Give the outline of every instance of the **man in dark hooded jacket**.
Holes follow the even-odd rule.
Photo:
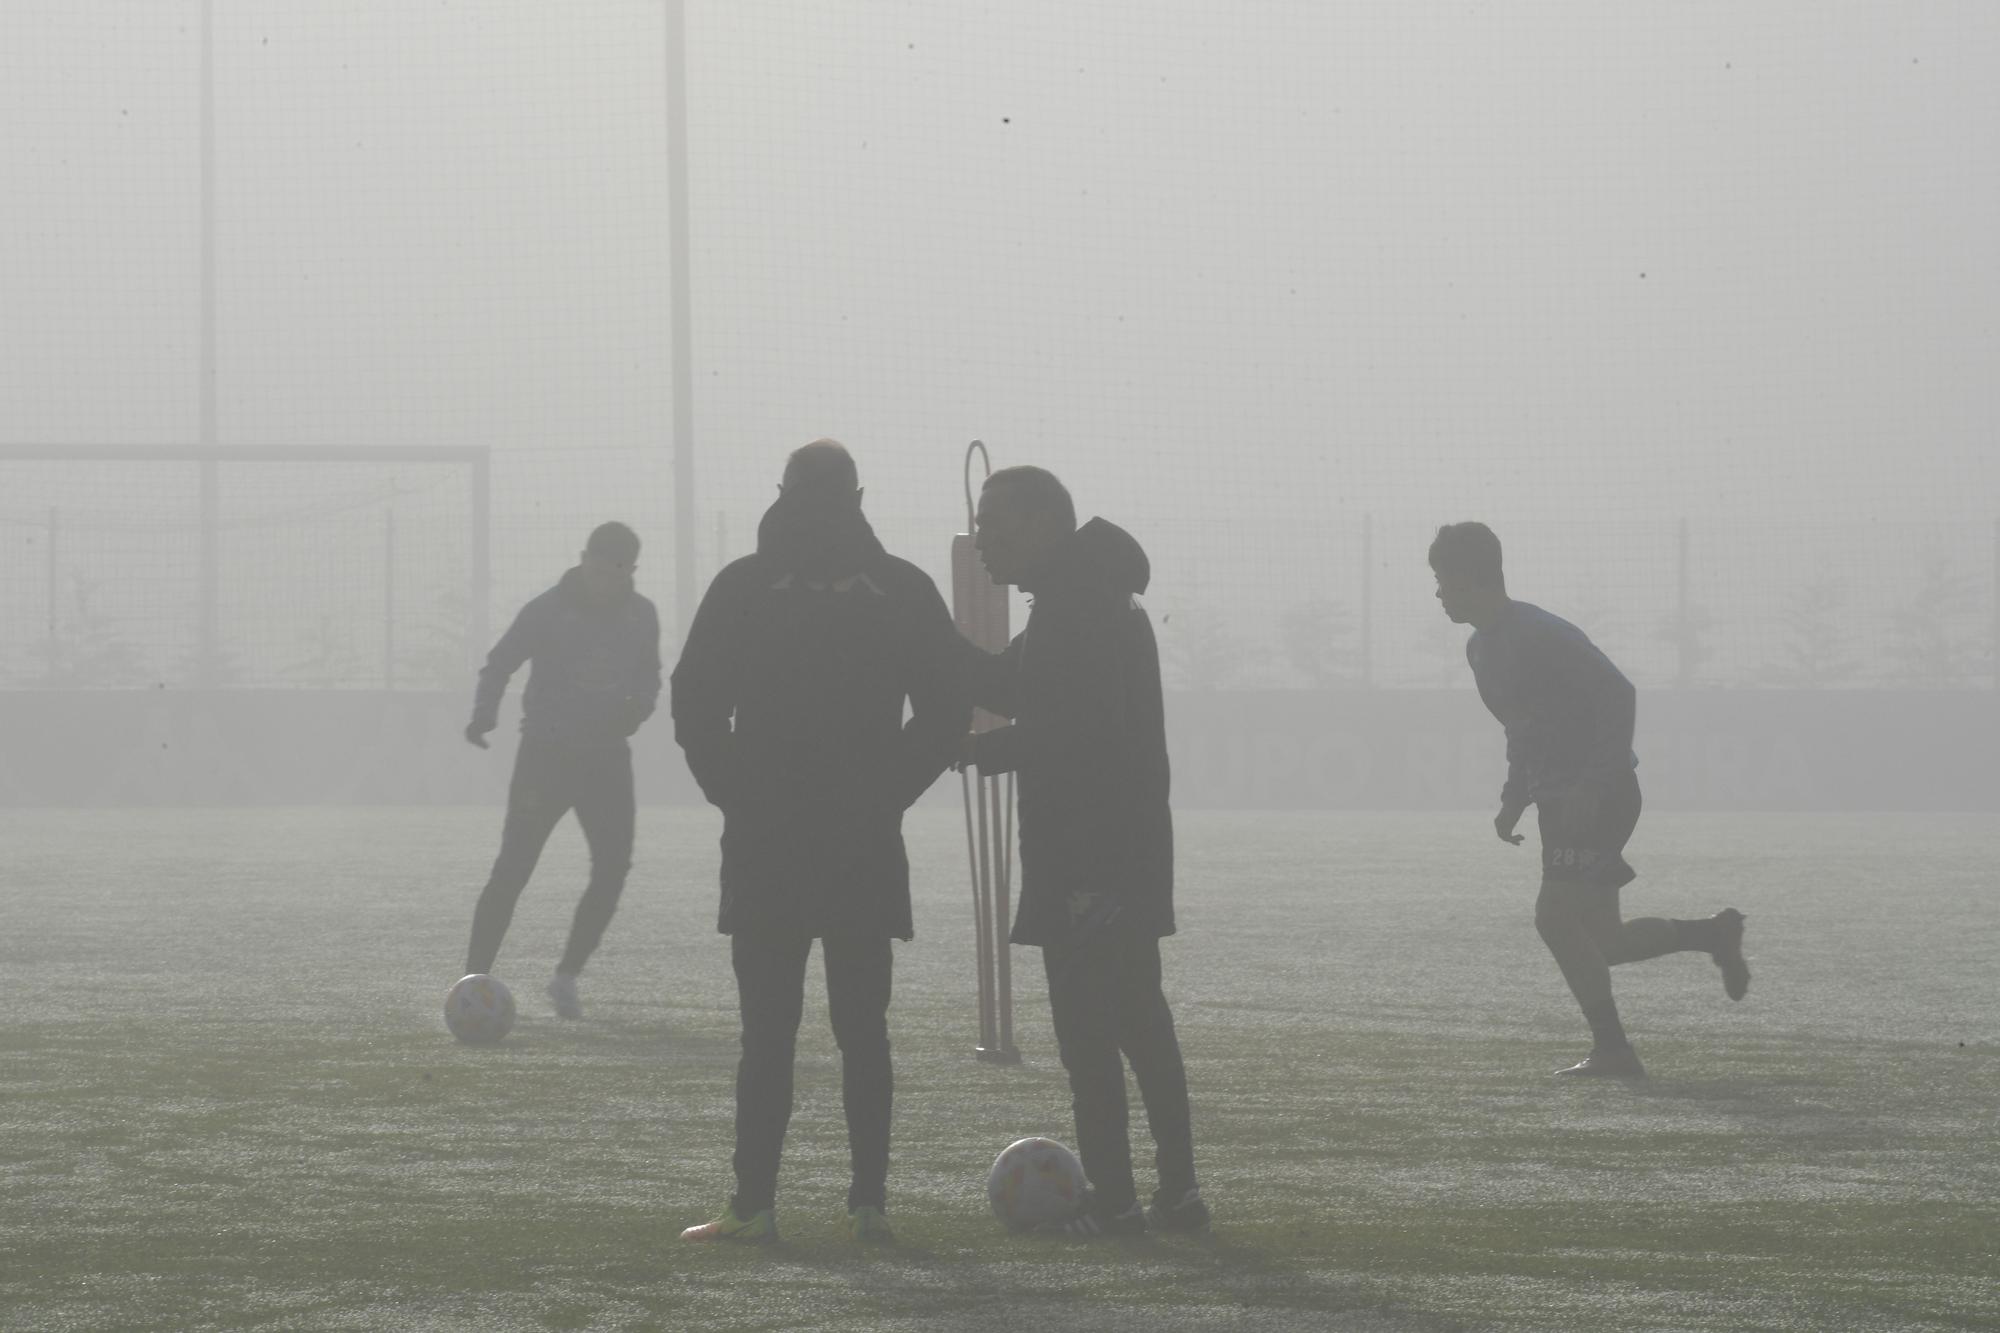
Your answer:
[[[998,656],[964,645],[959,649],[978,704],[1014,723],[971,738],[965,756],[984,774],[1018,772],[1021,897],[1011,942],[1043,947],[1055,1035],[1072,1090],[1079,1151],[1092,1188],[1063,1230],[1079,1235],[1206,1229],[1210,1216],[1196,1185],[1186,1079],[1169,1006],[1161,987],[1160,937],[1173,934],[1173,837],[1158,651],[1149,618],[1136,599],[1149,583],[1149,561],[1133,537],[1100,518],[1077,528],[1073,503],[1062,483],[1043,469],[1023,467],[994,472],[984,485],[977,510],[977,548],[994,581],[1018,586],[1034,600],[1024,631]],[[1138,1205],[1128,1133],[1124,1060],[1137,1079],[1155,1145],[1159,1186],[1148,1209]]]
[[[760,523],[757,552],[722,569],[703,598],[670,685],[676,737],[705,796],[724,812],[719,930],[730,937],[742,1019],[742,1049],[736,1082],[735,1191],[721,1217],[683,1232],[686,1241],[771,1241],[776,1237],[775,1198],[782,1144],[792,1108],[794,1046],[811,943],[822,942],[831,1022],[840,1051],[852,1170],[847,1227],[856,1240],[889,1240],[885,1207],[893,1076],[887,1023],[892,971],[891,940],[913,936],[908,864],[901,832],[902,815],[950,763],[968,728],[971,708],[952,671],[953,623],[931,579],[915,566],[885,553],[863,514],[855,464],[843,446],[822,439],[790,456],[778,499]]]
[[[524,607],[491,652],[478,680],[473,716],[464,736],[484,750],[510,678],[526,662],[534,664],[523,697],[522,732],[511,783],[501,850],[477,903],[465,966],[468,974],[490,972],[520,896],[555,825],[574,808],[592,858],[589,882],[576,910],[566,948],[548,990],[561,1018],[582,1017],[576,979],[599,942],[617,906],[631,865],[636,810],[629,738],[654,711],[661,685],[658,618],[653,604],[632,587],[641,542],[628,526],[611,521],[592,531],[577,566]]]

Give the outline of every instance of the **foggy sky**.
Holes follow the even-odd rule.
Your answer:
[[[744,550],[786,448],[827,433],[855,447],[884,537],[936,571],[962,515],[957,454],[976,435],[1005,462],[1041,461],[1154,547],[1162,599],[1246,604],[1353,558],[1360,515],[1386,524],[1379,600],[1428,608],[1420,538],[1429,522],[1481,515],[1552,564],[1594,561],[1602,598],[1659,595],[1656,550],[1676,518],[1736,526],[1730,557],[1703,576],[1724,585],[1797,543],[1740,539],[1767,523],[1824,535],[1870,518],[1989,525],[1995,515],[2000,203],[2000,12],[1985,4],[1127,4],[690,4],[695,393],[703,567]],[[656,542],[658,592],[670,590],[665,129],[661,11],[642,0],[452,4],[216,0],[220,438],[231,443],[493,444],[519,463],[497,474],[496,511],[549,511],[534,559],[565,559],[582,518],[624,511]],[[191,441],[198,429],[198,5],[12,0],[1,23],[0,438],[19,443]],[[0,520],[34,508],[10,494]]]

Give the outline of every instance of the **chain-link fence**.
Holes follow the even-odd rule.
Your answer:
[[[641,584],[671,609],[671,469],[666,450],[570,450],[316,458],[308,451],[266,451],[213,464],[175,456],[0,459],[0,494],[35,500],[0,506],[0,538],[12,555],[0,570],[0,667],[10,685],[97,688],[189,687],[462,688],[493,632],[571,563],[594,524],[617,516],[642,532]],[[1578,622],[1642,686],[1961,689],[1994,687],[2000,523],[1744,523],[1709,519],[1563,523],[1498,517],[1513,593]],[[1195,690],[1408,687],[1464,683],[1463,630],[1439,614],[1425,555],[1434,523],[1403,519],[1313,520],[1310,496],[1274,492],[1204,517],[1200,496],[1160,496],[1161,509],[1115,514],[1154,551],[1153,609],[1170,685]],[[869,508],[886,542],[943,579],[953,514],[892,475],[872,490]],[[753,547],[761,499],[747,467],[733,508],[708,510],[694,545],[700,578]]]
[[[1880,8],[1861,16],[1664,5],[1623,17],[1619,42],[1576,42],[1568,5],[1485,11],[1393,1],[1225,6],[1107,0],[1024,0],[1008,7],[500,0],[483,3],[40,0],[0,12],[9,114],[0,167],[13,244],[0,248],[0,438],[17,445],[477,448],[491,457],[484,555],[462,470],[384,459],[225,465],[208,495],[197,467],[133,458],[8,463],[0,494],[0,678],[13,685],[460,688],[493,632],[570,562],[594,523],[622,517],[646,539],[639,580],[676,625],[677,547],[700,583],[749,548],[787,449],[824,434],[852,444],[884,540],[940,577],[962,516],[960,453],[978,435],[1001,464],[1040,462],[1147,545],[1168,681],[1187,690],[1463,686],[1462,631],[1438,616],[1423,554],[1437,522],[1478,517],[1501,533],[1513,592],[1580,623],[1644,687],[1992,688],[1996,685],[1996,272],[2000,198],[1965,168],[1999,154],[2000,19],[1975,4]],[[691,377],[675,385],[669,81],[684,68]],[[694,495],[674,495],[675,397],[693,416]]]

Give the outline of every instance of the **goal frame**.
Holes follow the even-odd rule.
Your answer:
[[[463,466],[467,472],[471,513],[470,559],[471,581],[467,628],[468,653],[482,653],[488,641],[491,586],[491,452],[488,446],[244,445],[211,445],[0,444],[0,462],[119,462],[190,465],[198,468],[200,541],[197,688],[218,688],[215,672],[220,657],[221,523],[221,468],[223,464],[292,463],[430,463]]]

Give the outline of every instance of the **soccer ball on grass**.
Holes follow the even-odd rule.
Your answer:
[[[997,1156],[989,1175],[987,1193],[994,1215],[1011,1229],[1023,1230],[1067,1219],[1074,1214],[1082,1199],[1085,1181],[1082,1165],[1074,1153],[1062,1143],[1043,1137],[1028,1137],[1012,1143]]]
[[[445,999],[444,1015],[447,1026],[457,1039],[468,1044],[490,1044],[500,1041],[512,1028],[516,1015],[515,1002],[507,986],[498,979],[487,974],[471,974],[462,978],[452,986]]]

